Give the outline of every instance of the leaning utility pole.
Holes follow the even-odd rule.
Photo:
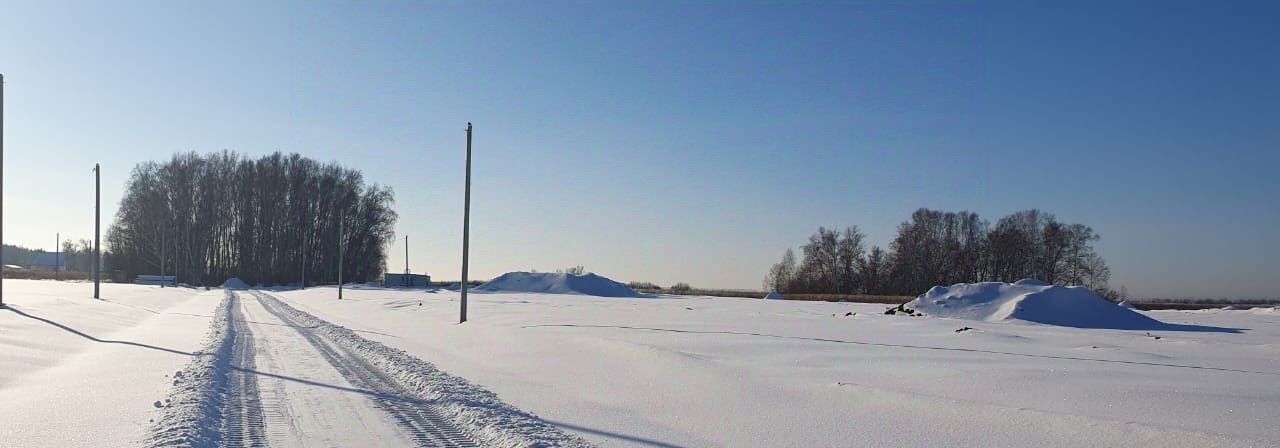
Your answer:
[[[465,323],[467,319],[468,264],[469,246],[469,211],[471,176],[471,155],[472,133],[472,125],[469,121],[466,130],[467,137],[466,154],[466,168],[464,202],[464,220],[461,282],[460,313],[460,323]]]
[[[0,73],[0,259],[2,259],[3,247],[2,241],[3,215],[3,83],[3,75]],[[4,307],[2,286],[3,282],[3,269],[0,265],[0,308]]]
[[[95,228],[94,251],[94,264],[93,268],[94,280],[94,298],[99,300],[100,282],[100,265],[101,261],[100,254],[100,164],[95,164],[94,173],[95,171]]]

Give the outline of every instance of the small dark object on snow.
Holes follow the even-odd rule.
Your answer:
[[[684,308],[687,310],[693,310],[693,308],[689,307]]]
[[[848,312],[844,315],[847,317],[851,316],[855,316],[857,314],[853,312]]]
[[[956,330],[955,329],[955,333],[959,333],[971,330],[974,328],[965,326]]]
[[[1146,335],[1153,338],[1153,339],[1157,340],[1161,339],[1161,337],[1157,335],[1152,335],[1151,333],[1147,332]]]
[[[885,313],[887,315],[905,314],[911,316],[920,316],[923,314],[919,314],[914,310],[905,308],[905,304],[899,304],[898,306],[893,308],[889,308]]]
[[[422,306],[424,304],[421,302],[419,302],[418,306]]]

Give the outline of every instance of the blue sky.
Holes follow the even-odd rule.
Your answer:
[[[5,75],[5,243],[51,247],[55,230],[72,239],[92,236],[92,163],[102,161],[107,223],[131,168],[140,161],[165,159],[175,151],[293,152],[362,169],[368,179],[395,188],[400,232],[411,236],[411,267],[449,280],[459,276],[464,123],[474,121],[473,272],[483,278],[518,269],[550,270],[579,264],[615,279],[756,289],[768,266],[819,226],[860,225],[874,244],[888,244],[895,226],[917,207],[975,211],[990,219],[1033,206],[1094,227],[1118,285],[1140,296],[1277,296],[1270,281],[1280,276],[1280,179],[1280,50],[1280,7],[1265,3],[1067,2],[756,3],[752,2],[308,2],[170,2],[6,3],[0,16],[0,72]],[[401,269],[403,247],[392,249],[392,270]]]

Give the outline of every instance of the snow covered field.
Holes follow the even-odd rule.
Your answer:
[[[102,284],[101,300],[92,299],[93,283],[26,280],[4,280],[5,309],[0,309],[0,447],[74,446],[135,446],[146,437],[148,425],[155,413],[154,402],[163,398],[171,387],[173,373],[188,363],[208,329],[211,315],[224,293],[220,290],[207,291],[188,289]]]
[[[670,296],[610,298],[566,294],[472,293],[468,324],[457,325],[458,292],[354,287],[338,302],[335,287],[282,291],[208,291],[104,284],[104,301],[93,301],[90,284],[6,280],[6,308],[0,316],[0,446],[136,446],[184,434],[184,423],[210,431],[208,416],[224,416],[230,424],[210,430],[223,443],[267,443],[273,446],[366,446],[441,443],[457,446],[521,445],[539,441],[575,445],[575,435],[601,446],[1273,446],[1280,444],[1280,387],[1280,312],[1273,309],[1147,312],[1143,314],[1173,325],[1149,331],[1062,327],[1014,321],[990,321],[885,315],[883,305]],[[203,362],[228,392],[208,395],[196,372]],[[202,341],[211,328],[221,329],[226,345]]]
[[[602,446],[1274,446],[1280,443],[1280,387],[1280,313],[1273,310],[1233,311],[1153,312],[1147,314],[1168,323],[1189,324],[1181,331],[1137,331],[1073,328],[1015,322],[994,322],[884,315],[884,305],[689,297],[617,298],[535,293],[472,293],[468,324],[456,325],[458,293],[349,288],[342,302],[331,287],[274,293],[294,307],[415,355],[498,394],[505,401]]]

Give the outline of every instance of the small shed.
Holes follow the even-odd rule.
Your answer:
[[[430,276],[426,274],[417,274],[387,273],[384,274],[382,286],[386,287],[427,287],[430,282]]]

